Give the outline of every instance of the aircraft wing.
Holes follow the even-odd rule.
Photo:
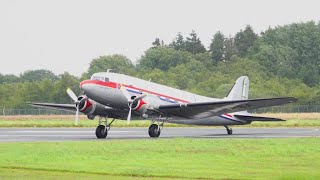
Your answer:
[[[52,109],[63,110],[71,112],[75,112],[76,110],[75,104],[63,104],[47,103],[27,103],[30,104],[33,106],[47,108]]]
[[[215,116],[217,116],[228,113],[243,111],[256,109],[266,107],[285,104],[295,102],[297,99],[293,97],[281,97],[279,98],[265,98],[261,99],[239,100],[225,100],[210,102],[189,103],[185,104],[178,104],[160,105],[157,110],[165,114],[180,117],[191,119],[197,119]]]

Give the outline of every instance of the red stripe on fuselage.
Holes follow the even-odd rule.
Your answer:
[[[121,87],[117,85],[120,83],[110,82],[105,82],[97,80],[85,80],[80,83],[80,87],[81,87],[85,84],[94,84],[108,87],[113,88],[119,89]],[[157,93],[153,92],[143,89],[132,86],[122,84],[122,86],[130,88],[147,93],[148,93],[159,96],[167,98],[178,101],[186,103],[188,103],[188,101],[187,101],[172,97]]]
[[[232,118],[234,117],[230,114],[222,114],[224,115]]]
[[[153,92],[143,89],[131,86],[125,85],[123,83],[124,88],[125,87],[131,88],[136,90],[145,92],[155,95],[167,98],[174,100],[180,101],[183,102],[188,103],[188,101],[183,100],[176,98],[172,97],[157,93]]]
[[[93,84],[100,85],[112,88],[117,88],[117,83],[111,82],[105,82],[97,80],[84,80],[86,81],[82,81],[80,84],[80,88],[81,87],[85,84]]]

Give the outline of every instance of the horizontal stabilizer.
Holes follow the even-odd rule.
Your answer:
[[[240,120],[253,121],[285,121],[285,120],[277,118],[267,117],[256,116],[244,115],[233,115],[237,118],[242,119]]]

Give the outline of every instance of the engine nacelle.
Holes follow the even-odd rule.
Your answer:
[[[105,110],[105,106],[90,99],[85,96],[79,96],[78,99],[79,103],[78,107],[80,112],[84,113],[88,118],[92,120],[97,115],[105,116],[107,115]]]
[[[147,113],[148,104],[141,99],[142,100],[137,101],[132,104],[132,110],[137,113],[137,114],[142,115],[143,118],[147,118],[149,116],[145,113]]]

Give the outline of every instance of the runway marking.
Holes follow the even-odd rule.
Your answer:
[[[19,133],[91,133],[95,131],[96,130],[88,131],[71,131],[73,130],[69,131],[49,131],[51,130],[47,131],[38,131],[34,130],[36,131],[2,131],[0,132],[12,133],[10,132]],[[111,130],[107,132],[123,133],[130,133],[143,132],[141,131],[115,131]]]
[[[93,134],[79,134],[75,135],[67,134],[26,134],[22,135],[12,134],[8,135],[4,134],[0,134],[0,137],[75,137],[75,138],[80,136],[85,137],[97,137]],[[114,135],[115,134],[110,134],[108,135],[113,137],[116,136],[131,136],[129,137],[135,136],[139,137],[144,136],[147,134],[145,133],[143,134],[134,134],[136,135],[128,134],[120,134]]]

